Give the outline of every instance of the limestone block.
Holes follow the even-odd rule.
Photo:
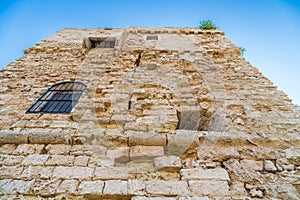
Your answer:
[[[103,146],[97,145],[73,145],[70,151],[70,154],[72,155],[76,155],[83,156],[81,155],[94,156],[105,156],[105,155],[107,148]]]
[[[32,154],[34,155],[29,155],[23,160],[23,164],[26,165],[44,165],[48,159],[49,157],[49,155],[44,155],[36,154]]]
[[[188,186],[187,182],[183,181],[169,181],[155,180],[151,180],[146,182],[146,192],[151,195],[176,195],[187,196],[189,192],[188,190]]]
[[[239,158],[240,156],[240,155],[236,148],[232,146],[227,146],[215,145],[214,144],[213,149],[212,148],[206,156],[214,160],[223,160],[233,158]],[[201,148],[199,148],[198,155],[199,158],[201,158],[201,156],[199,156],[203,154],[203,149]]]
[[[189,187],[193,195],[207,196],[210,197],[221,197],[228,196],[229,192],[229,187],[227,181],[223,181],[209,180],[211,181],[205,180],[190,180],[192,181],[188,181]]]
[[[107,151],[107,156],[111,158],[115,159],[116,162],[128,162],[129,160],[129,147],[118,147],[114,149],[112,149]]]
[[[144,195],[145,193],[145,183],[143,181],[139,180],[128,180],[128,194],[137,195]]]
[[[295,169],[294,163],[293,165],[287,158],[281,158],[276,160],[276,165],[279,166],[277,167],[282,169],[284,170],[291,171]]]
[[[32,166],[30,165],[26,167],[25,168],[21,175],[20,174],[20,178],[24,179],[28,179],[29,180],[35,178],[40,179],[38,178],[45,179],[50,179],[52,176],[52,174],[54,167],[38,166]]]
[[[141,122],[137,123],[133,122],[129,122],[125,124],[124,129],[126,131],[141,131],[146,132],[148,129],[148,125],[145,123]]]
[[[70,167],[56,166],[53,172],[53,178],[71,179],[87,180],[92,178],[94,173],[94,169],[93,168],[85,167],[81,167],[73,166],[75,167]]]
[[[230,196],[239,197],[246,197],[247,195],[247,191],[245,190],[244,183],[236,181],[235,181],[231,183],[230,192]]]
[[[163,156],[164,154],[164,147],[162,146],[133,146],[131,147],[130,148],[130,160],[138,161],[151,160],[155,158],[156,157]]]
[[[61,182],[61,180],[54,179],[52,180],[42,180],[40,179],[35,182],[33,187],[31,188],[31,192],[29,193],[32,193],[40,195],[51,195],[55,194],[56,191],[58,187]]]
[[[186,150],[192,146],[197,145],[199,144],[199,140],[196,131],[186,130],[178,130],[177,129],[176,134],[168,134],[167,136],[166,155],[172,155],[179,156],[183,154]]]
[[[74,161],[74,156],[57,155],[53,155],[51,156],[50,156],[45,165],[63,166],[69,166],[73,165]]]
[[[76,180],[63,180],[60,184],[56,191],[56,193],[61,194],[74,194],[76,192],[77,188],[79,182]]]
[[[265,160],[264,163],[264,169],[269,172],[276,172],[277,170],[277,168],[276,168],[274,163],[270,160]]]
[[[0,144],[4,144],[9,143],[18,144],[27,143],[28,141],[28,133],[18,132],[1,131],[0,132]]]
[[[14,144],[3,144],[5,145],[1,145],[0,148],[0,154],[12,154],[14,150],[15,150],[17,146]]]
[[[43,151],[44,147],[44,145],[36,144],[20,144],[20,146],[19,144],[15,150],[14,150],[13,154],[16,155],[24,155],[35,154],[39,154]]]
[[[105,167],[114,166],[114,159],[107,157],[91,157],[88,162],[88,166],[91,167]]]
[[[30,193],[30,189],[33,185],[34,184],[34,180],[28,181],[20,180],[2,179],[4,180],[0,180],[0,194],[28,194]]]
[[[21,164],[23,160],[26,157],[22,156],[18,156],[4,155],[0,155],[0,165],[4,165],[9,166],[17,165]]]
[[[74,165],[77,166],[87,166],[88,162],[90,158],[91,157],[85,156],[76,156],[75,158]]]
[[[36,144],[70,144],[71,139],[71,135],[70,133],[56,132],[40,132],[38,133],[30,133],[28,138],[29,142],[29,143]]]
[[[166,135],[162,134],[144,133],[133,131],[126,131],[125,134],[127,134],[129,137],[129,146],[139,146],[137,145],[146,146],[165,146],[166,144]]]
[[[136,175],[136,171],[134,168],[122,167],[96,167],[95,172],[95,174],[93,178],[95,180],[103,180],[118,179],[123,180],[134,179]]]
[[[112,195],[127,195],[127,181],[115,180],[107,180],[109,181],[105,181],[105,185],[104,187],[103,194]]]
[[[180,171],[182,178],[182,180],[221,180],[225,181],[230,180],[228,173],[225,169],[221,168],[210,169],[192,168],[194,169],[183,169]]]
[[[50,144],[46,146],[47,153],[50,154],[58,154],[65,155],[69,154],[71,147],[71,145],[59,144]]]
[[[245,168],[251,171],[262,171],[263,169],[263,161],[248,160],[244,159],[240,161],[241,164],[243,168]]]
[[[104,181],[96,180],[98,181],[82,181],[78,187],[78,191],[77,193],[78,195],[91,194],[102,194],[103,189],[104,185]]]
[[[262,198],[263,196],[263,192],[260,190],[258,189],[254,189],[254,188],[250,190],[250,193],[251,197],[257,197]]]
[[[181,161],[179,157],[175,156],[165,156],[161,157],[158,157],[154,159],[154,166],[156,170],[172,171],[176,171],[180,170],[181,166]]]

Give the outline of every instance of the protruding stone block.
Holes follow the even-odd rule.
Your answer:
[[[107,156],[111,158],[115,159],[116,162],[128,162],[129,160],[129,147],[120,147],[110,150],[107,151]]]
[[[269,172],[276,172],[277,170],[276,166],[275,165],[272,161],[268,160],[265,160],[264,165],[264,169]]]
[[[132,146],[130,149],[130,160],[132,160],[137,161],[135,160],[141,161],[145,161],[154,159],[156,157],[163,156],[164,154],[164,147],[162,146]]]
[[[243,159],[245,160],[241,160],[240,162],[243,168],[247,169],[251,171],[262,171],[263,169],[263,162],[261,161],[249,160]]]
[[[186,150],[192,146],[197,145],[199,144],[198,133],[197,135],[196,131],[188,130],[178,130],[177,129],[176,134],[171,134],[167,135],[166,155],[168,155],[181,156]]]
[[[165,146],[166,144],[166,135],[164,134],[159,134],[143,133],[132,131],[126,131],[125,134],[127,134],[129,137],[129,146],[135,146],[139,145],[144,146]]]
[[[181,166],[181,161],[179,157],[175,156],[164,156],[162,157],[158,157],[154,159],[154,165],[155,169],[159,170],[170,171],[176,171],[180,170]]]
[[[145,183],[143,181],[139,180],[128,180],[128,194],[137,195],[144,195],[145,193]]]
[[[56,132],[58,133],[52,132],[41,132],[39,133],[30,133],[28,139],[29,143],[36,144],[70,144],[71,140],[71,135],[70,133],[66,133]]]
[[[14,132],[4,131],[0,131],[0,144],[11,144],[9,143],[17,144],[28,143],[28,133],[20,132]]]

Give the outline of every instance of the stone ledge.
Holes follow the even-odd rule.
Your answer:
[[[263,137],[256,135],[252,135],[242,132],[222,132],[202,131],[180,130],[176,130],[175,134],[142,133],[138,132],[128,131],[123,134],[114,135],[114,136],[104,134],[96,136],[94,134],[78,136],[73,133],[47,132],[40,132],[36,133],[26,132],[18,132],[6,130],[0,132],[0,144],[77,144],[81,145],[85,144],[104,145],[111,148],[117,144],[123,146],[166,146],[166,155],[177,155],[179,149],[181,151],[182,146],[186,146],[187,142],[191,145],[199,145],[197,140],[206,139],[216,140],[219,142],[237,142],[235,143],[245,142],[262,146],[267,146],[275,142],[278,146],[282,145],[286,146],[290,145],[297,146],[300,144],[300,134],[294,134],[284,138],[280,137]]]
[[[45,132],[42,132],[38,133],[30,133],[28,139],[29,143],[38,144],[70,144],[71,142],[71,134],[67,133],[52,132],[52,133]]]
[[[17,144],[28,143],[28,139],[29,135],[28,133],[17,132],[1,131],[0,134],[0,144]]]
[[[132,131],[128,131],[124,133],[129,136],[129,146],[135,146],[139,145],[146,146],[165,146],[166,144],[166,134],[159,134],[143,133]]]

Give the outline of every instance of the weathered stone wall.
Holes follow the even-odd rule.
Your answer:
[[[300,165],[299,156],[300,108],[292,103],[286,95],[275,87],[272,83],[240,56],[239,49],[228,40],[221,31],[201,31],[196,29],[178,28],[146,28],[131,27],[124,29],[64,29],[24,51],[24,56],[0,71],[0,193],[2,199],[41,199],[132,199],[137,200],[164,199],[168,200],[205,199],[299,199],[299,173]],[[24,114],[32,102],[42,95],[46,88],[57,82],[74,80],[84,82],[88,87],[70,114]],[[91,48],[91,38],[115,38],[116,44],[114,49]],[[134,65],[139,55],[142,55],[139,66]]]

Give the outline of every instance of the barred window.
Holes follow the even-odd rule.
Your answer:
[[[72,109],[79,99],[80,97],[87,87],[86,85],[80,82],[62,82],[52,86],[36,101],[31,106],[26,113],[70,113]]]

